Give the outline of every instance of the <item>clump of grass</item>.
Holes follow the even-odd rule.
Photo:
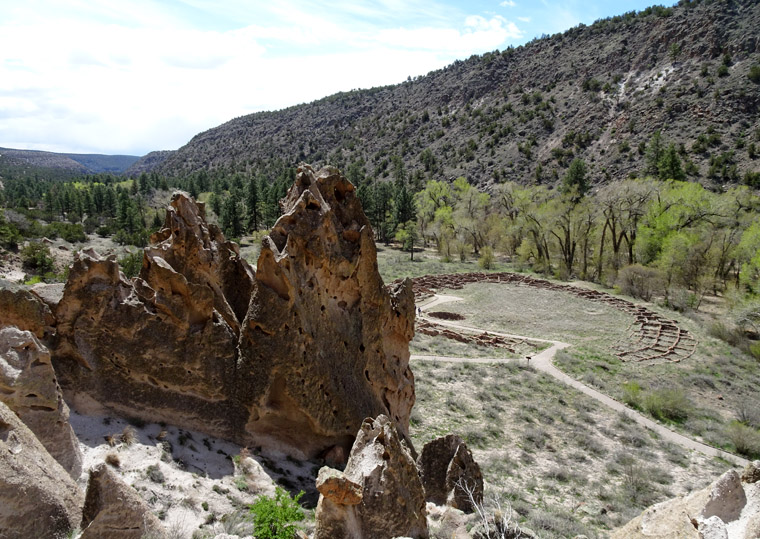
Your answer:
[[[105,458],[105,462],[110,465],[116,468],[120,467],[121,462],[120,458],[117,454],[113,452],[109,452],[106,456]]]
[[[159,468],[158,464],[154,464],[149,466],[146,470],[146,474],[150,480],[156,483],[165,483],[165,477],[163,473]]]
[[[137,432],[135,428],[129,425],[127,425],[123,430],[120,437],[122,443],[129,446],[137,442],[138,440]]]

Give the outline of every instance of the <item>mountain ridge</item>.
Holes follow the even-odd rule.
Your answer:
[[[675,144],[690,178],[717,185],[740,182],[745,173],[759,170],[755,145],[760,139],[758,83],[749,77],[760,60],[760,5],[749,0],[681,1],[675,8],[657,7],[604,20],[533,41],[524,46],[458,60],[447,67],[397,85],[338,93],[310,103],[238,117],[199,134],[150,169],[170,176],[217,169],[252,171],[277,158],[290,162],[330,163],[342,168],[356,162],[367,176],[388,177],[398,157],[408,173],[422,177],[465,177],[481,185],[513,179],[521,183],[558,181],[574,158],[585,159],[595,182],[646,172],[645,148],[654,133],[661,130],[664,142]]]

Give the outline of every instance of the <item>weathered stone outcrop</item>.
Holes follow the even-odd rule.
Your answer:
[[[58,339],[54,354],[54,364],[69,404],[83,413],[97,413],[104,407],[124,416],[140,417],[150,421],[164,421],[233,439],[244,423],[244,410],[233,402],[237,356],[235,332],[215,310],[212,288],[189,281],[158,256],[145,258],[140,277],[130,282],[121,274],[115,257],[103,258],[92,252],[82,252],[75,258],[63,296],[56,309]]]
[[[32,537],[62,537],[69,531],[79,526],[83,496],[73,479],[68,474],[48,452],[34,435],[6,405],[0,402],[0,535],[5,539],[24,539]]]
[[[472,492],[472,497],[475,503],[482,503],[484,483],[480,468],[462,439],[456,435],[450,434],[425,444],[419,457],[417,463],[425,493],[426,500],[437,505],[448,505],[466,512],[471,512],[475,510],[469,495],[464,486]]]
[[[15,326],[22,330],[31,331],[36,337],[41,339],[47,334],[52,333],[55,322],[51,309],[38,297],[27,289],[0,278],[0,326]]]
[[[140,276],[129,281],[120,273],[115,258],[102,258],[93,252],[80,252],[73,265],[62,297],[55,307],[58,335],[53,353],[54,364],[69,404],[87,414],[107,408],[114,413],[176,424],[249,445],[277,447],[296,455],[329,457],[333,462],[344,459],[364,418],[388,413],[404,438],[414,400],[414,380],[408,364],[408,342],[413,336],[414,302],[410,284],[401,281],[386,289],[378,272],[372,231],[353,188],[333,167],[316,172],[304,165],[283,202],[284,213],[263,243],[256,272],[240,257],[236,245],[226,241],[217,227],[205,222],[203,207],[181,192],[173,196],[164,229],[153,238],[158,244],[145,250]]]
[[[428,534],[424,493],[413,458],[400,438],[394,423],[385,416],[380,416],[376,419],[365,419],[353,445],[345,472],[321,469],[318,487],[321,493],[316,512],[316,524],[315,539],[345,539],[363,537],[386,539],[397,537],[426,538]]]
[[[69,423],[69,409],[64,401],[52,366],[49,352],[37,339],[33,333],[13,327],[0,328],[0,401],[6,404],[23,422],[30,429],[51,455],[75,480],[82,472],[82,457],[78,442]]]
[[[205,222],[205,204],[193,201],[188,195],[178,192],[172,196],[171,205],[167,209],[164,227],[150,239],[156,245],[145,250],[145,259],[140,277],[150,282],[147,276],[155,259],[162,259],[175,271],[183,275],[188,282],[210,288],[213,293],[213,306],[237,335],[242,321],[246,314],[253,287],[253,270],[247,262],[241,258],[237,244],[226,241],[218,226]]]
[[[82,539],[140,539],[144,537],[160,538],[166,535],[158,519],[151,513],[150,509],[135,490],[117,477],[106,464],[102,463],[91,469],[82,516]]]
[[[387,290],[377,270],[376,253],[372,231],[352,185],[335,168],[326,167],[315,174],[309,166],[302,166],[282,205],[284,212],[264,241],[258,261],[254,293],[241,335],[242,376],[249,381],[246,398],[251,404],[251,417],[246,429],[261,436],[271,435],[311,455],[325,447],[338,445],[348,450],[363,419],[387,413],[406,437],[410,412],[414,402],[414,381],[409,365],[408,341],[413,337],[414,301],[410,285],[404,281]]]
[[[756,538],[760,532],[760,519],[758,515],[757,508],[760,503],[760,483],[742,482],[737,472],[731,469],[711,485],[684,498],[677,498],[654,505],[623,527],[613,531],[611,535],[613,539],[655,538],[660,539],[692,538],[699,539],[738,538]]]

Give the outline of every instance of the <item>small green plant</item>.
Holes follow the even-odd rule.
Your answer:
[[[495,260],[493,249],[489,246],[485,246],[481,251],[481,255],[478,261],[478,265],[483,269],[489,270],[493,267]]]
[[[749,79],[750,79],[753,83],[760,84],[760,65],[756,64],[751,67],[748,74]]]
[[[638,382],[633,381],[623,384],[623,390],[622,399],[625,403],[633,408],[638,409],[641,407],[641,388]]]
[[[54,270],[54,261],[52,255],[48,246],[40,242],[31,242],[23,248],[21,252],[21,258],[24,266],[33,270],[40,275],[50,272]]]
[[[293,498],[281,487],[276,487],[275,497],[260,496],[250,507],[250,516],[254,525],[253,536],[262,539],[292,539],[295,535],[297,528],[297,522],[304,520],[304,513],[298,502],[304,494],[303,490]]]
[[[143,256],[141,251],[130,253],[118,260],[120,268],[127,278],[131,278],[137,276],[142,266],[142,262]]]

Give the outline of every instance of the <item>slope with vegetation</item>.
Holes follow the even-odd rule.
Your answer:
[[[476,56],[395,86],[345,92],[279,111],[243,116],[200,134],[157,166],[160,172],[173,175],[220,169],[256,173],[272,161],[330,163],[348,171],[354,181],[375,181],[390,177],[398,163],[403,164],[415,186],[427,179],[466,177],[475,185],[494,184],[509,180],[524,183],[557,184],[576,158],[583,160],[591,184],[651,172],[663,177],[687,178],[716,186],[728,183],[758,183],[760,79],[760,5],[750,0],[682,1],[674,8],[652,7],[638,13],[633,12],[537,39],[526,45]],[[663,139],[662,151],[681,162],[680,170],[669,167],[652,171],[645,159],[645,146],[658,130]]]

